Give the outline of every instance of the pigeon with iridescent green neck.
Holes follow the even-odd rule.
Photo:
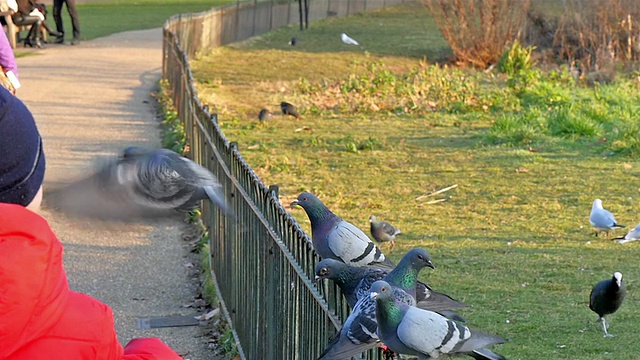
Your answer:
[[[324,259],[317,264],[315,270],[315,280],[330,279],[340,287],[342,293],[345,297],[349,306],[353,309],[356,303],[361,297],[369,295],[369,288],[373,282],[384,279],[390,271],[376,267],[354,267],[334,259]],[[454,317],[459,320],[463,319],[446,311],[452,309],[467,306],[445,294],[433,291],[431,287],[423,282],[417,281],[415,293],[415,298],[417,302],[416,306],[434,311],[442,312],[446,317]]]
[[[380,344],[376,333],[377,327],[375,312],[375,301],[368,296],[363,296],[358,300],[351,313],[346,320],[339,334],[335,337],[319,359],[348,359]],[[399,299],[412,306],[416,304],[415,297],[418,271],[425,267],[435,268],[426,249],[416,248],[409,251],[392,271],[384,277],[384,280],[397,287]],[[410,293],[401,290],[408,289]]]
[[[468,355],[476,359],[495,360],[505,360],[503,356],[485,348],[490,345],[504,343],[504,339],[498,336],[471,330],[467,327],[433,312],[408,305],[398,297],[398,290],[385,281],[378,281],[371,285],[371,297],[376,303],[376,319],[378,326],[377,332],[379,339],[393,351],[398,353],[418,356],[419,360],[438,359],[442,355]]]
[[[361,230],[352,224],[344,220],[332,212],[314,195],[304,191],[297,199],[292,202],[291,206],[301,206],[305,211],[311,222],[312,236],[312,242],[315,250],[322,259],[330,258],[339,260],[345,263],[356,266],[363,266],[376,264],[390,267],[394,265],[380,250],[370,238]]]

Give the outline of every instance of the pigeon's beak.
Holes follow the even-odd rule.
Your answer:
[[[431,267],[429,268],[435,269],[435,265],[430,261],[428,261],[426,266]]]
[[[290,203],[290,208],[294,208],[299,205],[299,204],[298,200],[294,200],[294,201]]]
[[[371,292],[370,297],[370,298],[374,300],[377,299],[378,295],[378,293],[376,292]]]
[[[314,279],[314,283],[319,283],[321,279],[321,277],[317,276],[315,276]]]

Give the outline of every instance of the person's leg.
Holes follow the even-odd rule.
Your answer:
[[[56,42],[60,42],[62,41],[59,41],[64,39],[64,33],[63,22],[61,16],[61,11],[64,0],[53,0],[53,11],[54,23],[55,21],[57,31],[61,34],[58,38],[57,36]]]
[[[73,39],[76,44],[80,41],[80,30],[79,19],[76,6],[76,1],[74,0],[63,0],[66,1],[68,11],[71,19],[73,31]]]

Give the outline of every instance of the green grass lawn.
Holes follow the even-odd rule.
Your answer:
[[[366,230],[371,213],[403,230],[391,258],[397,261],[408,249],[419,246],[429,250],[437,269],[424,271],[421,277],[435,288],[471,305],[462,311],[471,327],[502,335],[509,342],[492,348],[510,359],[636,359],[640,353],[635,326],[640,320],[636,287],[640,272],[640,242],[621,245],[594,236],[588,219],[593,199],[600,197],[619,222],[633,228],[640,219],[635,203],[640,196],[640,164],[636,156],[611,151],[609,122],[592,135],[578,136],[539,135],[525,141],[500,138],[495,119],[508,115],[505,111],[444,107],[429,112],[320,110],[311,94],[300,90],[301,83],[315,84],[325,90],[324,105],[340,97],[320,85],[336,83],[369,72],[364,64],[382,59],[381,68],[398,75],[420,66],[421,59],[439,59],[451,54],[429,16],[420,6],[410,4],[391,9],[343,19],[332,19],[311,24],[310,29],[301,33],[296,27],[288,27],[233,46],[218,49],[192,62],[200,97],[220,114],[221,127],[230,141],[237,141],[243,156],[266,184],[279,184],[282,204],[289,204],[302,190],[316,193],[336,214]],[[610,318],[610,331],[615,337],[605,339],[588,306],[589,291],[597,281],[611,277],[614,271],[622,271],[629,290],[622,308]],[[287,99],[301,107],[302,121],[280,117],[278,103]],[[256,115],[263,106],[276,113],[273,120],[260,126]],[[363,47],[349,47],[340,42],[339,33],[344,31],[361,42]],[[293,214],[308,232],[310,224],[303,210],[294,208]],[[419,197],[455,183],[459,187],[436,196]],[[585,87],[568,93],[592,96],[593,90]],[[291,48],[286,42],[294,35],[300,39],[299,45]],[[615,98],[632,103],[635,95],[629,90],[629,96]],[[475,75],[462,68],[460,77]],[[637,113],[631,113],[629,121],[637,121]],[[489,136],[497,131],[499,140]],[[428,204],[438,198],[446,201]],[[496,91],[498,104],[503,100]]]
[[[161,27],[167,19],[173,15],[180,13],[198,12],[210,9],[227,3],[234,2],[233,0],[138,0],[134,1],[122,0],[104,0],[106,1],[79,3],[77,5],[80,20],[81,38],[87,40],[125,31],[147,29]],[[70,35],[71,32],[71,23],[65,6],[62,10],[65,29]],[[55,27],[52,14],[47,21]],[[53,7],[49,6],[48,9],[51,13]]]

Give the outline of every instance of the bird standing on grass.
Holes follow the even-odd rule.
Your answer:
[[[281,102],[280,106],[283,115],[288,115],[296,118],[296,120],[300,120],[300,116],[295,106],[287,102]]]
[[[232,216],[231,209],[227,203],[223,187],[209,170],[182,156],[168,149],[149,149],[138,147],[130,147],[125,150],[122,157],[107,161],[94,174],[48,193],[47,202],[65,213],[80,216],[108,220],[128,220],[132,221],[142,218],[161,218],[192,210],[198,206],[201,200],[208,199],[225,214]]]
[[[487,349],[486,346],[504,343],[504,339],[498,336],[471,330],[467,327],[431,311],[421,309],[407,304],[397,297],[397,290],[394,290],[390,284],[384,281],[376,281],[371,288],[371,297],[376,303],[376,318],[378,325],[378,335],[381,341],[391,350],[401,354],[414,355],[421,359],[436,359],[443,355],[465,354],[478,359],[497,360],[506,358]]]
[[[363,231],[333,213],[314,195],[305,191],[291,203],[291,207],[300,206],[305,210],[311,223],[313,247],[322,259],[333,258],[354,266],[362,266],[375,264],[387,266],[395,265],[389,260]]]
[[[393,249],[395,245],[395,239],[397,235],[401,234],[401,231],[389,223],[388,222],[380,221],[373,215],[369,216],[370,227],[370,231],[373,237],[376,241],[380,243],[385,242],[390,242],[391,246],[391,249]]]
[[[635,228],[631,229],[625,236],[616,238],[615,239],[618,243],[623,244],[628,242],[635,241],[640,239],[640,224],[638,224]]]
[[[597,236],[599,232],[605,232],[607,240],[610,238],[610,231],[614,229],[624,228],[626,226],[617,224],[616,220],[611,212],[603,208],[601,199],[595,199],[592,205],[592,208],[590,216],[590,222],[593,227],[597,229],[595,235]]]
[[[258,118],[260,122],[264,122],[272,119],[272,113],[267,109],[263,109],[265,108],[261,109],[258,115]]]
[[[359,44],[359,42],[354,39],[350,37],[345,33],[341,33],[341,38],[342,42],[348,45],[353,45],[358,46]]]
[[[614,335],[607,333],[607,323],[605,319],[605,315],[612,314],[617,311],[622,304],[626,295],[626,289],[625,285],[622,281],[622,274],[619,272],[615,272],[612,278],[600,281],[593,288],[590,294],[590,302],[589,306],[591,310],[598,314],[599,317],[597,321],[601,322],[601,326],[604,332],[604,337],[613,337]]]

